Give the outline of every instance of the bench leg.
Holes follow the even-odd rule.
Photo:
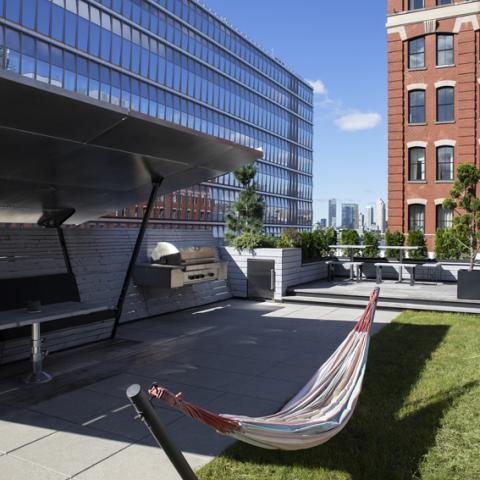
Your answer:
[[[415,268],[413,267],[410,274],[410,286],[414,286],[415,284]]]
[[[42,341],[39,322],[32,322],[32,372],[26,377],[25,382],[28,383],[44,383],[48,382],[53,378],[47,372],[42,371],[43,365],[43,360]]]

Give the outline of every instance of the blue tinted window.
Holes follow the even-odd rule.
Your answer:
[[[104,29],[101,29],[101,50],[100,54],[102,59],[106,60],[110,60],[110,52],[111,34],[108,30]]]
[[[27,27],[33,29],[35,28],[35,0],[23,0],[22,19],[22,24]],[[0,12],[2,11],[1,4],[3,0],[0,0]]]
[[[100,46],[100,27],[94,24],[90,24],[89,48],[89,53],[94,56],[99,56]]]
[[[52,10],[52,35],[55,39],[63,41],[64,17],[65,10],[61,8],[56,5],[53,5]]]
[[[67,11],[66,13],[65,26],[65,41],[67,44],[71,46],[75,46],[76,42],[76,16],[73,14]]]
[[[6,17],[10,20],[17,23],[20,23],[20,8],[21,2],[18,0],[7,0],[6,5]]]
[[[112,63],[117,64],[115,65],[120,65],[121,53],[121,44],[122,42],[121,37],[113,33],[112,38],[112,44],[111,59]]]
[[[6,44],[8,48],[13,50],[20,51],[20,36],[18,32],[7,28],[6,31]]]
[[[88,49],[89,27],[89,22],[83,18],[78,17],[78,21],[77,44],[77,48],[87,53]]]
[[[50,23],[51,3],[47,0],[38,0],[37,19],[37,28],[39,32],[49,36],[50,30],[49,32]]]

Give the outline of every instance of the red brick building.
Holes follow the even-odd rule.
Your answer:
[[[423,229],[427,237],[429,249],[433,250],[435,233],[438,228],[450,226],[452,219],[451,213],[442,209],[441,204],[451,188],[457,165],[469,162],[478,165],[479,159],[479,69],[480,52],[479,47],[480,1],[428,0],[388,0],[388,16],[387,21],[388,43],[389,158],[389,230],[406,232],[413,229]]]

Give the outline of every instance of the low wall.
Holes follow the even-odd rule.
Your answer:
[[[255,249],[254,251],[242,250],[241,251],[231,247],[225,247],[221,249],[223,260],[228,261],[228,279],[230,290],[233,296],[241,298],[247,297],[247,262],[249,258],[253,258],[263,260],[271,260],[275,261],[275,269],[276,277],[274,297],[275,301],[280,301],[285,294],[288,287],[317,280],[323,279],[327,277],[327,268],[325,262],[318,262],[302,264],[302,254],[301,249],[294,248],[290,249]]]

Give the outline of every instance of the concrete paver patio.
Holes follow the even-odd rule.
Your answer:
[[[55,378],[46,385],[23,385],[20,378],[28,369],[27,362],[3,367],[0,372],[0,477],[11,480],[58,480],[72,478],[86,480],[153,479],[179,479],[163,451],[157,447],[142,423],[136,419],[125,395],[126,388],[134,382],[146,387],[155,381],[214,411],[252,415],[260,415],[274,412],[302,386],[345,336],[362,313],[361,309],[292,304],[288,305],[232,300],[211,306],[157,317],[121,326],[116,340],[57,354],[47,359],[45,367]],[[232,441],[156,402],[156,407],[171,436],[184,453],[194,469],[199,468],[230,445]],[[374,332],[397,316],[397,312],[378,311]]]

